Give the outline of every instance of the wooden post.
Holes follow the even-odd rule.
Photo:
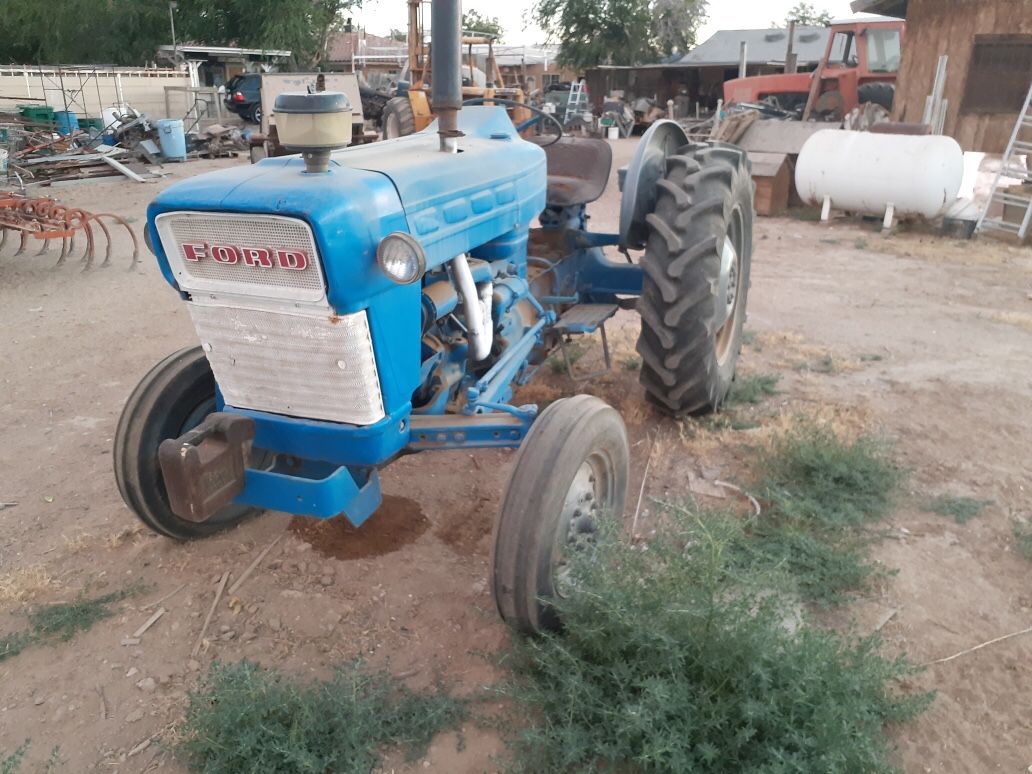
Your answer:
[[[785,64],[785,73],[790,74],[796,73],[798,69],[798,57],[794,50],[794,44],[796,23],[794,19],[789,23],[788,34],[788,40]]]
[[[740,44],[740,51],[739,70],[738,77],[743,78],[747,76],[747,68],[748,60],[747,56],[748,50],[746,41],[742,41]]]

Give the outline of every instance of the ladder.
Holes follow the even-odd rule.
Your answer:
[[[1032,190],[1026,188],[1027,193],[1021,194],[1007,193],[1008,188],[1000,189],[1000,183],[1003,178],[1015,178],[1027,183],[1032,183],[1032,169],[1028,164],[1032,159],[1032,87],[1031,85],[992,187],[989,199],[976,227],[976,231],[993,230],[1016,235],[1019,240],[1023,242],[1032,227]],[[1025,214],[1020,224],[1007,221],[1002,215],[998,218],[987,217],[994,203],[1024,208]],[[1016,161],[1019,154],[1027,157],[1025,167],[1020,166]]]
[[[586,95],[583,89],[583,83],[580,79],[572,84],[563,121],[564,126],[569,123],[572,118],[580,114],[586,103]]]

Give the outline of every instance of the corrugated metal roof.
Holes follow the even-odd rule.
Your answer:
[[[749,64],[764,64],[770,62],[783,62],[787,51],[788,29],[772,29],[720,30],[673,64],[683,66],[733,66],[739,64],[740,46],[744,40],[747,45],[747,55]],[[795,50],[800,64],[817,63],[823,57],[830,31],[825,27],[797,27],[795,31]]]
[[[851,9],[856,13],[873,13],[901,18],[906,18],[908,4],[907,0],[854,0],[851,4]]]

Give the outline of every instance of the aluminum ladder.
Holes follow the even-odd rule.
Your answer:
[[[583,83],[580,79],[572,84],[563,121],[564,126],[569,123],[572,118],[576,116],[581,112],[585,102],[586,95],[583,90]]]
[[[1032,227],[1032,189],[1026,194],[1007,193],[1008,188],[1000,189],[1001,178],[1016,178],[1026,183],[1032,183],[1032,170],[1028,166],[1028,162],[1032,161],[1032,87],[1031,85],[992,187],[989,199],[976,227],[977,232],[992,230],[1016,235],[1022,243]],[[994,203],[1025,208],[1025,213],[1022,222],[1018,224],[1006,221],[1002,215],[998,218],[989,218],[989,212]],[[1024,168],[1017,163],[1016,155],[1025,155],[1027,159]]]

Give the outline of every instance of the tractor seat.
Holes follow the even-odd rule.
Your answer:
[[[541,145],[546,153],[547,165],[547,185],[546,202],[551,207],[563,207],[587,204],[596,200],[602,195],[608,182],[612,164],[612,150],[607,142],[599,139],[564,137],[555,143],[550,136],[529,137],[529,141]]]

